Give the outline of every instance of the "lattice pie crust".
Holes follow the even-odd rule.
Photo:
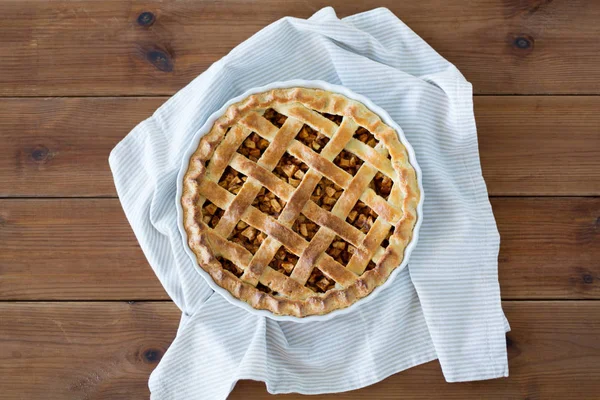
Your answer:
[[[182,202],[185,226],[192,251],[196,254],[198,263],[217,284],[256,309],[265,309],[280,315],[303,316],[323,314],[349,306],[386,281],[392,271],[400,265],[417,219],[416,210],[420,195],[414,170],[396,132],[362,104],[339,94],[317,89],[287,88],[256,94],[230,106],[201,140],[189,163],[184,179]]]

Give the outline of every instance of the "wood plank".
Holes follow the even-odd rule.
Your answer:
[[[126,219],[117,199],[69,199],[64,200],[0,200],[0,299],[24,299],[28,300],[49,299],[110,299],[127,300],[150,299],[169,299],[146,260]]]
[[[173,338],[177,328],[179,312],[171,302],[113,303],[4,303],[0,304],[0,367],[0,399],[28,398],[63,399],[117,399],[148,398],[147,379]],[[344,393],[344,399],[474,399],[536,399],[557,398],[597,399],[600,388],[600,301],[559,302],[555,301],[507,302],[502,305],[513,329],[508,335],[510,378],[477,382],[446,384],[436,361],[404,371],[367,388]],[[229,399],[300,399],[305,397],[297,394],[273,396],[267,394],[263,383],[244,381],[237,384]],[[314,396],[310,399],[331,399],[340,394]]]
[[[508,334],[509,378],[475,382],[446,384],[437,361],[396,374],[379,383],[363,389],[344,393],[343,399],[489,399],[597,399],[600,392],[600,303],[596,302],[504,302],[503,307],[512,327],[512,332]],[[238,383],[229,399],[268,399],[263,383],[245,381]],[[340,394],[310,396],[311,400],[340,398]],[[288,400],[309,398],[296,394],[280,397]]]
[[[0,174],[0,196],[116,196],[107,160],[110,150],[137,124],[151,114],[166,98],[53,98],[49,99],[0,99]],[[491,195],[600,195],[600,112],[600,97],[530,96],[521,97],[505,96],[475,97],[475,111],[478,127],[483,172]]]
[[[490,194],[497,195],[600,195],[600,97],[501,97],[475,97],[475,114],[479,132],[480,154],[483,172]]]
[[[165,294],[144,257],[116,199],[6,199],[0,201],[0,299],[11,300],[104,300],[167,299]],[[503,299],[599,299],[600,293],[600,198],[493,198],[492,203],[502,240],[499,261],[499,273]]]
[[[93,2],[82,0],[48,2],[41,0],[3,0],[0,5],[3,22],[0,33],[0,96],[151,95],[172,94],[261,28],[285,16],[306,18],[322,7],[332,4],[340,17],[371,9],[372,3],[340,0],[306,0],[249,2],[244,0],[163,2],[159,0],[133,1],[110,0]],[[600,19],[600,3],[594,1],[554,2],[543,0],[510,0],[499,2],[484,0],[465,0],[442,4],[439,0],[425,0],[418,2],[402,2],[383,0],[377,4],[389,8],[442,55],[455,64],[473,84],[477,93],[600,93],[600,43],[597,39],[599,32],[596,22]],[[137,23],[142,12],[152,12],[156,18],[148,18]]]
[[[117,196],[108,164],[108,156],[113,147],[132,129],[140,122],[148,117],[164,102],[164,98],[52,98],[48,99],[0,99],[0,155],[0,196]]]
[[[493,198],[491,202],[501,237],[501,248],[499,256],[499,277],[502,297],[506,299],[600,299],[600,198]]]
[[[151,303],[4,303],[0,304],[0,385],[0,399],[118,399],[149,398],[148,376],[155,367],[175,336],[179,318],[179,311],[171,302]]]

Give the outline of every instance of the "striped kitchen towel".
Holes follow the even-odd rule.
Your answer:
[[[307,20],[285,17],[258,32],[186,86],[137,127],[114,148],[109,160],[122,207],[150,264],[183,316],[175,339],[149,380],[152,399],[225,399],[238,379],[264,380],[270,393],[300,392],[309,394],[346,391],[370,385],[392,374],[438,358],[447,382],[489,379],[508,375],[505,335],[508,325],[501,308],[497,269],[499,237],[481,173],[472,103],[472,88],[456,68],[438,54],[388,10],[382,8],[340,19],[332,8],[324,8]],[[424,215],[419,242],[408,265],[386,291],[354,312],[328,321],[302,324],[275,321],[247,313],[211,291],[185,252],[177,225],[175,204],[176,178],[184,152],[195,133],[215,110],[250,88],[293,79],[320,80],[344,86],[367,97],[386,110],[401,127],[414,148],[422,170],[425,196]]]

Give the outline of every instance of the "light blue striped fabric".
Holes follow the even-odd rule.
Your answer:
[[[501,309],[497,272],[498,234],[480,168],[470,85],[456,68],[440,56],[387,9],[378,9],[339,20],[332,8],[325,8],[306,20],[291,18],[280,19],[244,42],[175,95],[117,145],[109,159],[121,203],[147,259],[167,291],[184,313],[176,338],[149,380],[153,399],[225,399],[238,379],[263,380],[271,393],[300,392],[309,394],[345,391],[373,384],[398,371],[438,358],[447,382],[496,378],[508,375],[505,335],[508,325]],[[353,313],[329,321],[304,324],[278,322],[249,314],[212,293],[184,251],[176,220],[175,200],[176,178],[184,149],[209,115],[230,99],[253,87],[290,79],[314,79],[342,85],[368,97],[386,110],[403,129],[415,150],[422,170],[426,198],[420,239],[408,266],[388,289]]]

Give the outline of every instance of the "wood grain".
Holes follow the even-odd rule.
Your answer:
[[[437,361],[404,371],[367,388],[340,394],[310,396],[310,399],[410,399],[518,399],[585,399],[596,400],[600,391],[600,342],[598,336],[600,329],[600,302],[539,302],[504,302],[503,307],[512,328],[507,338],[510,378],[466,383],[445,384]],[[268,399],[263,383],[246,381],[238,384],[229,399]],[[287,400],[307,398],[296,394],[280,397]]]
[[[158,280],[149,266],[116,199],[67,199],[63,200],[0,200],[0,299],[25,299],[29,300],[46,299],[112,299],[127,300],[168,298]]]
[[[167,299],[166,295],[144,257],[116,199],[12,199],[0,201],[0,299],[11,300],[104,300]],[[600,298],[600,198],[493,198],[492,203],[502,240],[499,261],[499,271],[502,294],[504,299],[557,299]]]
[[[165,100],[160,98],[52,98],[48,99],[0,99],[0,152],[0,196],[117,196],[108,164],[108,156],[113,147],[132,129],[140,122],[149,117]]]
[[[154,303],[0,303],[0,399],[137,399],[149,397],[147,382],[149,376],[174,338],[179,320],[178,310],[171,302]]]
[[[501,238],[501,248],[499,258],[499,276],[502,298],[509,299],[600,299],[600,198],[493,198],[492,205]]]
[[[12,303],[2,302],[0,306],[0,372],[0,399],[30,398],[59,399],[119,399],[148,398],[147,379],[175,335],[180,311],[170,302],[114,303]],[[502,304],[512,327],[507,340],[508,346],[510,378],[487,381],[449,384],[445,383],[437,361],[404,371],[367,388],[341,394],[312,396],[311,399],[397,399],[429,399],[433,398],[458,399],[596,399],[600,388],[600,343],[597,338],[600,327],[600,302],[587,301],[569,302],[542,301],[534,302],[508,302]],[[301,399],[302,395],[269,396],[261,382],[241,381],[237,385],[229,399]]]
[[[111,149],[138,123],[151,114],[166,98],[53,98],[49,99],[0,99],[0,168],[0,196],[116,196],[107,160]],[[483,172],[491,195],[600,195],[600,112],[600,97],[509,96],[475,97],[475,111],[478,128]]]
[[[237,45],[268,24],[285,16],[306,18],[324,6],[332,5],[340,17],[371,9],[373,3],[338,0],[295,0],[283,2],[272,0],[254,2],[242,0],[214,1],[85,1],[3,0],[0,5],[3,21],[0,30],[0,96],[163,95],[174,93]],[[600,93],[600,45],[597,21],[600,17],[600,4],[596,1],[505,0],[501,2],[482,0],[462,0],[440,5],[439,1],[402,2],[383,0],[376,5],[387,7],[441,54],[458,67],[473,84],[477,93],[562,93]],[[152,12],[155,19],[137,20],[143,12]]]
[[[484,177],[491,195],[600,195],[600,98],[579,96],[573,97],[519,97],[515,96],[505,97],[475,97],[475,113],[478,129],[481,161]]]

